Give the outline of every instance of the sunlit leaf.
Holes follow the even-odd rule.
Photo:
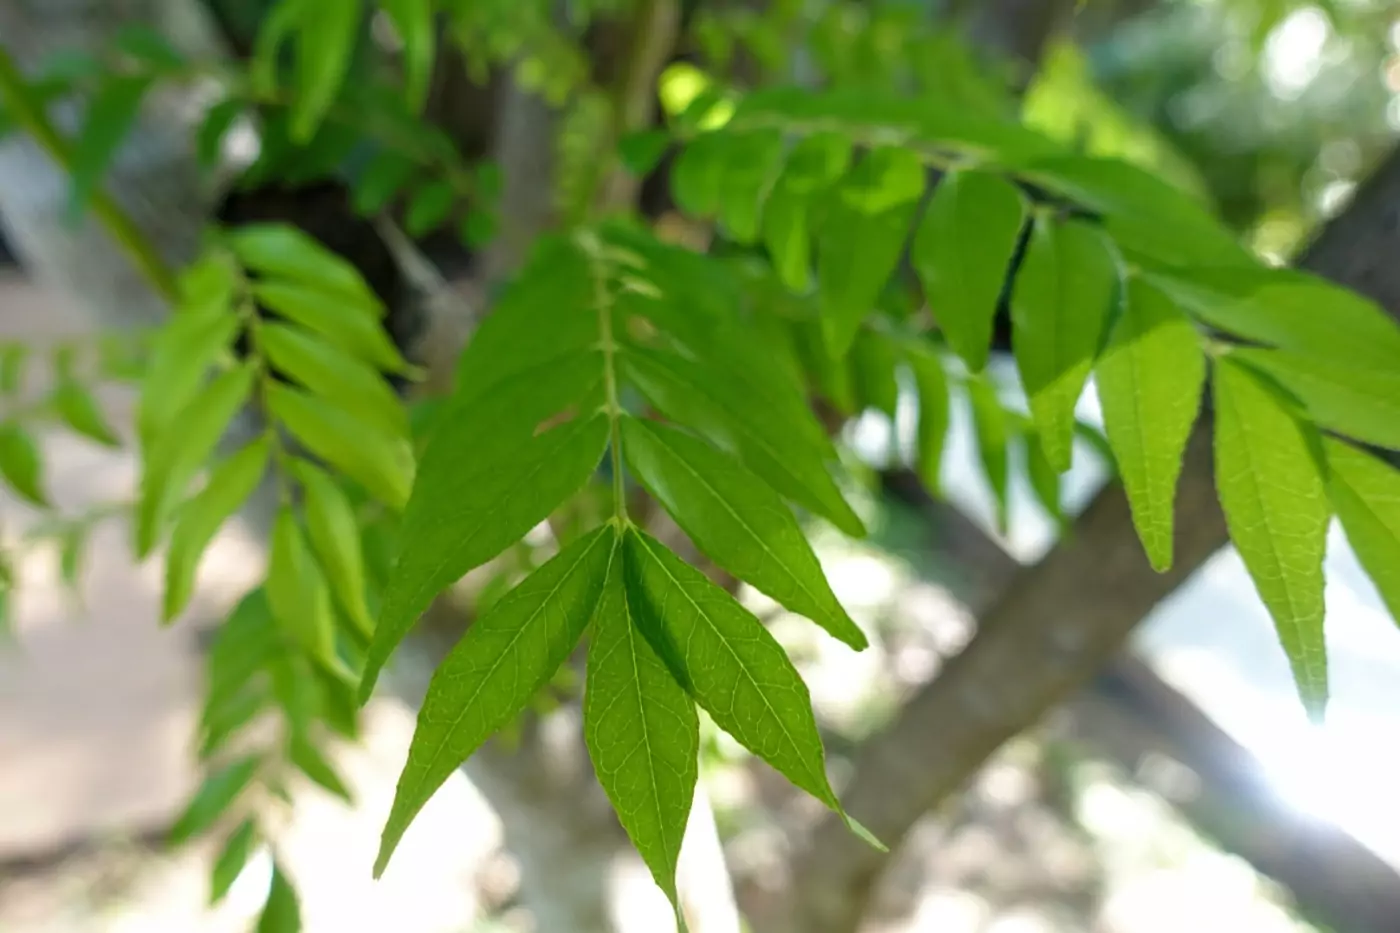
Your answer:
[[[234,883],[242,873],[258,842],[258,833],[255,821],[250,817],[242,822],[228,837],[219,853],[211,870],[209,903],[212,907],[222,901]]]
[[[391,435],[407,437],[408,421],[404,405],[386,381],[369,366],[333,345],[300,328],[276,323],[259,325],[257,336],[258,345],[275,368],[311,391],[350,411]]]
[[[1400,622],[1400,473],[1392,466],[1343,442],[1328,438],[1324,444],[1329,471],[1328,486],[1329,496],[1357,558],[1370,577],[1393,618]]]
[[[274,859],[272,882],[263,910],[259,917],[256,933],[300,933],[302,928],[299,901],[295,890],[282,865]]]
[[[301,484],[307,528],[313,548],[330,584],[333,595],[351,621],[365,637],[372,637],[374,625],[365,597],[365,576],[360,527],[351,504],[345,494],[329,475],[309,462],[297,460],[292,473]]]
[[[177,818],[167,834],[166,843],[172,847],[181,845],[204,832],[220,819],[251,782],[261,762],[257,756],[245,756],[212,773],[205,778],[184,810]]]
[[[1318,424],[1361,441],[1393,449],[1400,449],[1400,369],[1378,367],[1356,359],[1341,361],[1318,358],[1286,350],[1245,347],[1232,351],[1233,358],[1267,374],[1298,398]]]

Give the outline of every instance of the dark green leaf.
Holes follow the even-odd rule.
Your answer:
[[[467,212],[459,227],[459,236],[463,244],[472,249],[480,249],[495,239],[499,228],[499,216],[494,212],[478,206],[474,209]]]
[[[167,553],[162,619],[170,622],[184,610],[192,594],[200,561],[208,545],[220,528],[242,505],[253,492],[265,473],[272,449],[272,439],[266,435],[251,443],[213,469],[203,490],[180,508]]]
[[[899,393],[896,373],[899,357],[897,348],[891,339],[882,333],[864,329],[857,334],[851,347],[850,360],[856,404],[859,409],[876,409],[894,419],[897,410]]]
[[[421,237],[437,229],[449,218],[456,203],[456,192],[452,184],[444,180],[429,182],[418,188],[411,197],[406,212],[404,222],[405,231],[412,237]]]
[[[244,869],[258,841],[258,833],[255,821],[251,817],[246,819],[231,833],[217,857],[211,871],[209,905],[213,906],[221,902]]]
[[[927,178],[923,164],[913,152],[899,147],[884,147],[868,152],[826,198],[818,235],[821,311],[825,336],[834,354],[843,355],[898,264]]]
[[[1330,515],[1322,479],[1314,458],[1315,436],[1295,418],[1275,392],[1246,369],[1226,358],[1216,361],[1214,383],[1216,480],[1230,535],[1276,625],[1305,706],[1314,718],[1322,717],[1328,698],[1327,656],[1323,632],[1323,561]]]
[[[181,845],[211,827],[228,809],[251,782],[260,764],[259,757],[248,755],[212,773],[206,777],[185,809],[173,824],[167,836],[167,844],[173,847]]]
[[[1165,294],[1137,276],[1127,282],[1123,310],[1095,374],[1107,436],[1131,506],[1134,521],[1150,562],[1159,572],[1170,568],[1173,554],[1175,492],[1188,438],[1199,410],[1206,365],[1199,333]]]
[[[378,153],[356,180],[353,189],[354,208],[362,214],[371,215],[384,210],[409,181],[417,170],[415,163],[397,151],[385,150]]]
[[[1400,473],[1392,466],[1339,441],[1328,438],[1323,441],[1330,473],[1328,484],[1329,496],[1357,558],[1370,577],[1393,618],[1400,622]]]
[[[288,325],[269,323],[260,326],[257,335],[258,345],[275,368],[303,386],[393,436],[408,437],[408,419],[403,403],[388,384],[376,371],[329,342],[324,342],[306,330]]]
[[[292,107],[292,139],[303,145],[312,138],[339,92],[348,72],[355,48],[362,12],[360,0],[297,0],[301,13],[296,34],[297,46],[298,84]]]
[[[413,485],[415,467],[412,446],[405,437],[392,435],[365,421],[345,408],[299,390],[273,384],[266,387],[265,396],[268,409],[310,452],[362,486],[376,498],[395,509],[404,508]]]
[[[321,296],[322,302],[340,310],[331,313],[337,316],[381,318],[385,309],[352,263],[333,252],[309,234],[289,225],[277,223],[244,225],[227,233],[228,242],[239,262],[266,279],[281,280],[281,286],[300,285]],[[260,299],[274,311],[283,312],[276,304],[259,295]],[[294,294],[306,294],[299,290]]]
[[[378,878],[412,819],[444,781],[497,730],[518,714],[569,655],[595,611],[616,543],[616,533],[610,524],[572,543],[513,589],[468,628],[465,635],[434,673],[418,716],[418,724],[384,832],[374,873]]]
[[[960,171],[947,174],[936,188],[913,241],[910,258],[923,286],[925,299],[946,339],[973,372],[980,372],[987,363],[995,314],[1026,215],[1026,205],[1018,189],[1004,177],[977,171]]]
[[[727,455],[675,429],[627,418],[622,422],[622,446],[629,465],[648,491],[664,506],[695,544],[719,565],[788,608],[815,621],[835,637],[860,651],[869,643],[831,592],[819,563],[800,526],[778,494]]]
[[[99,188],[113,158],[138,116],[143,99],[153,80],[149,74],[112,76],[102,85],[88,107],[86,121],[73,145],[71,163],[68,168],[72,186],[68,208],[70,218],[75,219],[81,215],[95,191]]]
[[[759,236],[762,205],[782,165],[783,141],[781,132],[775,128],[737,134],[730,138],[721,174],[718,209],[719,219],[732,239],[743,244],[753,244]]]
[[[662,620],[642,617],[655,610],[655,605],[634,603],[639,594],[629,585],[642,569],[624,566],[641,555],[629,545],[613,558],[598,605],[588,663],[584,702],[584,734],[593,766],[627,833],[680,917],[675,877],[678,859],[697,780],[699,743],[698,718],[692,701],[642,632],[648,627],[660,635]]]
[[[196,157],[200,166],[207,171],[218,165],[223,153],[223,142],[238,117],[242,115],[247,104],[243,99],[230,97],[210,107],[196,133]]]
[[[143,466],[136,524],[136,551],[139,558],[147,555],[156,543],[162,525],[175,503],[179,501],[190,481],[209,457],[235,417],[249,400],[256,378],[256,368],[246,363],[220,375],[197,397],[182,409],[174,420],[179,426],[160,433],[146,456]]]
[[[654,129],[629,133],[619,141],[619,156],[624,167],[632,174],[639,177],[649,174],[658,164],[670,145],[671,137],[665,130]]]
[[[998,528],[1004,535],[1009,527],[1009,457],[1008,453],[1010,430],[1008,415],[999,400],[995,387],[982,376],[973,376],[965,383],[970,402],[980,464],[995,501]]]
[[[402,45],[405,79],[405,94],[410,110],[416,114],[426,103],[432,77],[436,47],[435,16],[433,0],[381,0],[380,5],[391,21]]]
[[[360,531],[353,508],[344,493],[328,474],[307,461],[297,461],[292,472],[302,486],[305,515],[311,542],[336,600],[363,636],[372,637],[374,626],[365,598],[365,577]]]
[[[629,607],[635,624],[699,706],[707,711],[721,728],[808,793],[840,812],[840,806],[824,772],[824,754],[806,686],[781,647],[756,618],[729,594],[645,533],[632,529],[623,540]]]
[[[1233,358],[1267,374],[1300,400],[1318,424],[1361,441],[1393,449],[1400,449],[1400,369],[1375,367],[1362,360],[1335,361],[1282,350],[1244,347],[1232,351]]]
[[[165,71],[178,71],[187,67],[189,63],[164,35],[144,25],[138,24],[129,24],[121,28],[112,41],[113,48],[137,59],[143,63]]]
[[[941,469],[944,449],[950,424],[950,396],[947,378],[942,361],[933,349],[909,340],[904,347],[906,360],[912,370],[918,395],[918,413],[916,469],[925,486],[931,494],[938,495],[941,488]]]
[[[1080,221],[1056,222],[1047,215],[1037,216],[1030,242],[1012,293],[1013,349],[1040,440],[1052,468],[1063,473],[1071,466],[1075,407],[1087,381],[1104,332],[1115,287],[1115,263],[1100,232]]]
[[[437,431],[426,453],[402,523],[403,546],[385,594],[374,640],[368,651],[361,697],[367,699],[381,666],[437,592],[519,540],[587,481],[600,461],[608,440],[609,421],[602,413],[558,426],[487,460],[459,447],[459,435],[446,424]]]
[[[115,448],[120,446],[120,439],[110,426],[91,394],[78,383],[66,380],[59,385],[52,398],[55,409],[66,424],[77,433],[105,446]]]
[[[295,889],[280,863],[274,861],[272,881],[267,900],[258,921],[256,933],[300,933],[302,928],[299,903]]]
[[[50,503],[44,487],[41,455],[38,446],[29,433],[16,423],[0,423],[0,475],[14,492],[24,499],[37,506],[48,507]]]

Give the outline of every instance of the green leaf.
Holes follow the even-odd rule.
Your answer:
[[[209,906],[213,906],[222,901],[234,883],[242,873],[258,842],[258,831],[255,821],[249,816],[229,836],[216,859],[211,871]]]
[[[42,461],[40,451],[32,436],[16,423],[0,423],[0,475],[14,492],[34,505],[47,508],[50,504],[47,493],[44,488]]]
[[[387,149],[377,154],[355,181],[353,188],[353,201],[356,211],[365,215],[372,215],[384,210],[409,181],[417,170],[417,164],[397,151]]]
[[[404,437],[409,435],[407,412],[402,402],[391,387],[376,371],[332,344],[318,339],[306,330],[289,325],[267,323],[259,326],[257,334],[258,346],[275,368],[314,393],[350,411],[389,434]]]
[[[296,460],[292,473],[302,485],[304,510],[311,543],[330,584],[333,595],[357,629],[366,639],[373,636],[374,625],[365,598],[365,575],[360,529],[352,505],[344,493],[329,475],[309,462]]]
[[[68,167],[71,184],[68,217],[75,220],[82,214],[93,194],[101,186],[103,178],[117,151],[138,117],[144,96],[153,83],[153,77],[147,74],[113,76],[104,82],[88,106],[86,120],[73,144],[71,163]]]
[[[896,373],[899,357],[897,348],[890,338],[881,333],[864,329],[857,333],[851,348],[850,359],[856,404],[859,409],[875,409],[895,418],[899,394]]]
[[[59,385],[51,399],[55,409],[66,424],[77,433],[107,447],[114,448],[120,447],[120,439],[111,427],[91,394],[82,385],[66,379]]]
[[[944,449],[950,424],[950,395],[946,373],[942,361],[934,350],[912,340],[904,344],[905,358],[912,371],[918,395],[918,417],[916,443],[916,469],[923,483],[931,494],[938,495],[941,488],[941,469]]]
[[[727,134],[713,132],[702,134],[691,140],[678,156],[670,173],[671,190],[677,205],[685,212],[699,218],[712,217],[719,209],[722,187],[723,172],[728,140]]]
[[[435,180],[427,183],[418,188],[410,199],[405,215],[404,222],[405,231],[412,237],[421,237],[435,230],[447,221],[456,203],[456,191],[452,184],[444,180]]]
[[[361,0],[298,0],[301,12],[296,34],[298,75],[297,94],[293,97],[291,133],[293,141],[304,145],[312,138],[332,105],[348,73],[355,49],[362,13]]]
[[[272,881],[267,900],[258,921],[256,933],[300,933],[302,928],[299,903],[295,889],[280,863],[274,861]]]
[[[949,345],[967,364],[971,371],[980,372],[986,365],[991,345],[993,322],[1026,216],[1026,204],[1016,186],[1001,176],[977,171],[954,171],[945,176],[935,190],[914,239],[909,257],[922,283],[925,299]]]
[[[721,176],[718,209],[719,219],[732,239],[742,244],[752,244],[758,240],[762,205],[782,166],[783,154],[783,138],[780,130],[774,128],[736,134],[730,137]]]
[[[183,495],[188,484],[213,451],[233,420],[249,401],[256,378],[256,368],[246,363],[219,375],[210,383],[205,391],[183,408],[173,422],[179,425],[160,434],[150,449],[143,466],[136,524],[136,550],[138,557],[145,557],[155,545],[162,525],[174,505]]]
[[[868,152],[825,199],[819,234],[819,281],[824,335],[834,354],[843,356],[899,262],[926,180],[925,168],[915,153],[899,147],[882,147]]]
[[[196,158],[200,167],[207,171],[216,167],[222,158],[224,140],[234,123],[243,114],[248,102],[239,97],[229,97],[210,107],[196,132]]]
[[[1105,430],[1130,503],[1135,525],[1152,567],[1162,573],[1171,567],[1173,557],[1175,492],[1190,432],[1198,415],[1205,376],[1205,363],[1200,334],[1168,296],[1136,275],[1127,281],[1122,312],[1095,372]]]
[[[1330,472],[1328,483],[1329,496],[1358,560],[1376,586],[1381,597],[1394,619],[1400,620],[1400,474],[1394,467],[1343,442],[1328,438],[1323,443]]]
[[[1217,487],[1231,537],[1273,618],[1305,707],[1316,720],[1323,715],[1328,697],[1327,657],[1323,631],[1323,561],[1330,515],[1321,475],[1314,459],[1315,437],[1293,415],[1274,391],[1244,368],[1226,358],[1216,361],[1214,384],[1216,415],[1215,447]]]
[[[392,435],[365,421],[341,406],[298,390],[275,384],[266,386],[265,396],[268,409],[310,452],[362,486],[372,495],[394,509],[403,509],[413,485],[415,466],[411,444],[405,437]]]
[[[315,659],[329,667],[338,666],[334,643],[334,618],[326,581],[308,546],[294,512],[288,507],[279,510],[273,526],[266,583],[267,598],[274,617],[281,627]]]
[[[1046,214],[1036,217],[1032,235],[1012,293],[1013,349],[1042,446],[1052,467],[1061,474],[1071,467],[1075,407],[1087,381],[1104,332],[1115,287],[1115,263],[1102,236],[1092,226],[1076,220],[1058,224]]]
[[[294,735],[288,744],[288,759],[303,775],[322,788],[346,803],[353,804],[354,800],[352,793],[331,764],[304,735]]]
[[[240,321],[227,307],[224,296],[215,295],[210,305],[177,313],[156,335],[148,368],[141,384],[137,421],[138,435],[143,446],[150,447],[178,416],[205,388],[204,379],[209,370],[232,345],[240,330]]]
[[[472,624],[433,675],[419,713],[417,726],[382,839],[374,875],[378,878],[411,821],[445,780],[497,730],[515,717],[552,676],[573,649],[593,615],[616,545],[616,532],[609,524],[575,541],[525,579]]]
[[[699,730],[695,705],[644,634],[648,628],[659,636],[663,622],[654,615],[657,607],[631,586],[642,567],[630,563],[640,557],[629,532],[625,547],[613,558],[598,606],[588,660],[584,704],[584,734],[595,772],[627,832],[660,887],[670,899],[681,925],[675,874],[698,774]]]
[[[783,172],[768,198],[762,221],[763,240],[781,280],[791,291],[804,292],[811,286],[811,206],[815,192],[826,189],[844,174],[850,164],[852,148],[849,140],[839,134],[823,133],[806,137],[793,148]]]
[[[265,474],[272,450],[272,438],[265,435],[246,446],[213,469],[203,490],[179,508],[167,555],[162,619],[169,623],[184,610],[192,594],[200,561],[208,545],[217,532],[251,495]]]
[[[1031,489],[1037,501],[1063,533],[1067,526],[1061,499],[1061,475],[1051,467],[1037,438],[1031,433],[1023,436],[1027,472]]]
[[[260,764],[260,758],[249,755],[207,775],[187,806],[171,827],[167,836],[167,844],[172,847],[181,845],[210,828],[228,809],[251,782]]]
[[[1400,450],[1400,370],[1372,366],[1363,360],[1337,361],[1312,357],[1284,350],[1244,347],[1231,350],[1232,358],[1268,375],[1299,399],[1317,424],[1364,442]]]
[[[971,408],[979,460],[996,505],[997,525],[1002,534],[1006,534],[1009,527],[1009,442],[1011,430],[1007,413],[1000,403],[995,387],[983,376],[972,376],[965,383]]]
[[[331,306],[330,317],[382,318],[385,310],[380,300],[367,285],[354,265],[329,249],[312,236],[290,225],[279,223],[265,223],[241,226],[226,233],[228,244],[239,262],[265,279],[284,286],[299,285],[313,293],[321,293],[321,304]],[[274,311],[294,317],[260,294],[259,299]],[[305,321],[298,322],[319,330]]]
[[[436,47],[434,6],[432,0],[380,0],[380,6],[389,18],[401,43],[405,75],[405,95],[410,111],[419,113],[427,101],[433,72]]]
[[[653,171],[666,153],[671,143],[671,135],[666,131],[659,128],[628,133],[619,140],[618,149],[619,159],[628,172],[635,176],[642,177]]]
[[[797,785],[838,812],[842,812],[825,774],[823,750],[806,686],[783,650],[759,620],[729,594],[645,533],[632,529],[624,539],[624,566],[627,572],[628,603],[635,623],[690,696],[730,735]]]
[[[346,313],[349,308],[340,294],[302,285],[263,282],[253,285],[253,292],[258,301],[280,316],[322,336],[351,355],[384,371],[396,373],[410,372],[411,368],[376,319],[360,314]]]
[[[795,420],[780,415],[764,405],[754,405],[731,385],[715,379],[693,361],[637,351],[625,354],[624,367],[630,379],[655,407],[672,419],[693,428],[736,455],[762,479],[785,497],[822,516],[849,535],[860,538],[866,533],[863,524],[842,495],[825,464],[826,448],[812,445]]]
[[[0,344],[0,397],[16,394],[23,384],[25,365],[29,357],[29,346],[24,343],[17,342]]]
[[[449,424],[439,428],[425,454],[401,527],[403,546],[385,593],[375,636],[367,654],[361,699],[368,699],[379,670],[437,592],[513,544],[586,483],[603,456],[609,433],[609,419],[600,413],[558,426],[490,459],[481,459],[459,446],[459,437]]]
[[[725,569],[793,611],[810,618],[842,642],[861,651],[869,642],[838,602],[800,526],[778,494],[729,456],[680,431],[626,417],[622,423],[622,447],[629,465],[650,494],[662,504],[701,551]]]

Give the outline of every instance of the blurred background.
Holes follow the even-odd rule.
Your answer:
[[[1236,556],[1222,551],[1138,628],[1130,653],[1034,730],[1005,746],[956,800],[927,816],[883,882],[869,930],[1010,933],[1042,931],[1400,931],[1400,916],[1348,895],[1347,878],[1393,872],[1400,906],[1400,765],[1389,743],[1400,728],[1400,636],[1336,528],[1327,558],[1329,640],[1334,696],[1326,727],[1306,723],[1272,626]],[[260,555],[235,529],[223,535],[204,564],[194,622],[159,630],[159,561],[134,566],[121,523],[94,515],[76,567],[63,537],[17,500],[1,499],[0,531],[21,557],[0,654],[0,931],[20,933],[196,933],[246,929],[262,903],[270,864],[255,863],[216,912],[204,911],[209,847],[166,853],[159,838],[198,780],[190,748],[200,697],[202,635],[258,576]],[[1053,41],[1023,99],[1028,122],[1098,153],[1127,156],[1204,195],[1260,255],[1284,263],[1339,209],[1400,135],[1400,5],[1384,0],[1116,0],[1087,0],[1065,35]],[[943,477],[948,497],[997,549],[959,556],[930,542],[930,504],[891,480],[851,493],[875,534],[857,545],[823,529],[812,530],[835,591],[875,644],[858,656],[820,640],[750,591],[745,596],[799,661],[836,755],[879,726],[973,636],[976,612],[1013,568],[1043,555],[1063,528],[1014,469],[1007,531],[997,529],[995,497],[982,480],[971,417],[957,410]],[[501,846],[500,818],[460,774],[423,813],[382,882],[369,881],[369,868],[413,725],[412,709],[387,696],[369,705],[363,745],[344,748],[338,762],[357,799],[354,808],[307,788],[286,838],[308,930],[464,933],[532,929],[532,918],[514,903],[518,870]],[[759,904],[782,856],[784,815],[792,794],[716,732],[704,746],[703,772],[741,908]],[[52,494],[68,515],[128,496],[136,469],[131,458],[58,433],[43,441]],[[52,347],[84,332],[85,320],[7,261],[0,270],[0,338]],[[874,472],[911,443],[912,417],[866,414],[846,432],[852,456]],[[667,930],[667,909],[636,864],[618,863],[615,895],[628,930]],[[1108,466],[1088,442],[1063,488],[1071,516],[1108,480]],[[113,425],[129,424],[132,398],[114,390],[100,400]],[[1091,392],[1080,413],[1092,425],[1099,415]],[[1004,391],[1016,398],[1012,369],[1005,366]]]

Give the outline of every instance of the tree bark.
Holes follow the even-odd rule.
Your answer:
[[[1193,430],[1177,492],[1177,538],[1174,568],[1164,575],[1153,572],[1141,552],[1122,487],[1113,484],[1099,493],[1061,542],[1039,563],[1019,572],[966,649],[903,707],[889,725],[862,744],[843,798],[850,812],[894,850],[917,820],[962,785],[1001,744],[1037,722],[1045,713],[1088,683],[1147,614],[1229,541],[1214,486],[1209,410]],[[1400,317],[1400,193],[1400,152],[1388,158],[1343,213],[1328,224],[1298,260],[1301,267],[1376,300],[1393,316]],[[822,819],[794,864],[793,929],[809,933],[854,933],[872,888],[890,858],[855,838],[835,817]]]

